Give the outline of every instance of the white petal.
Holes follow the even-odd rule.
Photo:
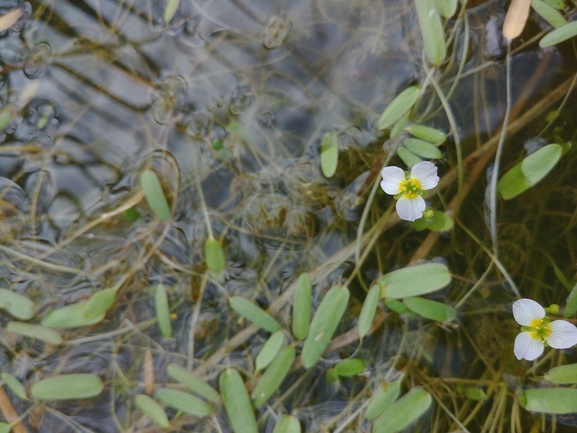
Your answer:
[[[411,177],[417,179],[421,183],[422,190],[428,190],[433,188],[437,185],[439,181],[439,177],[437,175],[437,168],[432,162],[424,161],[417,164],[412,168],[411,173]]]
[[[401,219],[408,221],[413,221],[419,218],[421,218],[426,207],[424,199],[419,196],[413,199],[409,199],[402,197],[397,201],[396,208],[398,214]]]
[[[534,301],[530,299],[520,299],[513,304],[512,308],[514,317],[517,323],[523,326],[527,326],[531,324],[532,320],[541,319],[545,316],[545,310],[541,305]]]
[[[531,361],[537,358],[543,353],[544,349],[544,344],[540,341],[535,339],[531,336],[529,332],[523,332],[518,334],[515,340],[514,347],[514,353],[518,360],[525,359]]]
[[[577,344],[577,328],[572,324],[566,321],[562,320],[557,320],[550,323],[552,333],[546,340],[549,345],[554,348],[561,349],[568,348],[573,346]]]
[[[381,172],[383,179],[381,182],[381,187],[387,194],[394,195],[398,194],[401,192],[399,187],[401,182],[405,179],[405,172],[401,168],[394,166],[390,166],[384,168]]]

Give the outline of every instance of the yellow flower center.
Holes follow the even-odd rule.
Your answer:
[[[545,342],[548,337],[552,334],[552,331],[550,321],[542,319],[536,319],[531,322],[528,327],[530,336],[536,340],[540,341]]]
[[[404,198],[411,200],[416,198],[420,196],[422,188],[419,180],[411,177],[411,178],[402,180],[399,185],[400,193]]]

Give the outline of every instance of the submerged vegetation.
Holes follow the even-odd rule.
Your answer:
[[[575,71],[575,3],[558,0],[500,2],[476,0],[232,2],[225,0],[148,0],[140,2],[28,2],[10,0],[0,6],[0,371],[0,432],[128,432],[179,431],[233,433],[360,432],[479,432],[572,431],[577,425],[577,327],[577,223]]]

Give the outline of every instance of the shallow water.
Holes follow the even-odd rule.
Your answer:
[[[273,398],[256,412],[260,431],[272,432],[279,415],[293,413],[307,432],[370,431],[372,423],[362,414],[373,391],[404,373],[403,391],[422,385],[436,402],[410,431],[509,431],[511,417],[528,430],[541,419],[517,406],[516,391],[538,382],[548,368],[577,360],[573,350],[549,351],[533,371],[514,358],[512,347],[518,328],[510,313],[515,294],[500,272],[491,270],[469,298],[467,294],[490,265],[491,239],[486,219],[486,177],[492,150],[482,146],[498,134],[505,108],[505,62],[495,59],[495,33],[506,12],[501,2],[469,2],[465,20],[451,21],[454,52],[435,78],[447,95],[457,128],[441,148],[445,157],[437,162],[442,184],[428,200],[436,209],[451,211],[455,228],[443,234],[418,230],[394,217],[393,198],[371,191],[389,154],[391,165],[404,165],[392,152],[399,143],[377,128],[379,116],[397,94],[411,84],[422,83],[427,75],[416,14],[409,2],[313,0],[254,2],[183,0],[168,25],[162,21],[166,2],[63,1],[26,3],[3,1],[0,15],[19,6],[28,11],[14,27],[0,34],[0,101],[10,119],[0,136],[0,243],[0,286],[32,298],[39,309],[33,321],[59,307],[86,300],[91,294],[123,282],[115,304],[99,324],[60,332],[66,341],[58,348],[0,329],[0,367],[29,387],[40,379],[64,373],[94,373],[105,381],[105,391],[95,399],[60,402],[23,401],[8,393],[29,432],[128,432],[160,430],[134,406],[134,395],[146,392],[146,352],[152,355],[154,388],[167,384],[166,366],[173,361],[192,369],[218,389],[218,375],[229,366],[240,370],[250,392],[258,378],[253,362],[270,333],[263,331],[241,334],[249,324],[228,306],[229,296],[242,296],[271,311],[298,349],[301,345],[289,334],[294,283],[299,274],[310,271],[313,283],[313,311],[331,286],[346,282],[352,296],[335,337],[355,328],[366,291],[380,275],[421,260],[445,263],[452,273],[452,285],[428,297],[459,308],[456,320],[443,324],[379,308],[377,329],[362,340],[342,337],[313,369],[293,368]],[[523,295],[545,304],[564,304],[576,276],[575,152],[572,148],[544,181],[514,200],[499,202],[498,226],[499,258]],[[559,106],[562,98],[543,104],[575,71],[575,56],[569,45],[543,50],[530,39],[548,26],[533,16],[513,53],[513,121],[518,121],[504,148],[502,172],[519,162],[544,126],[547,112]],[[160,177],[173,213],[169,223],[158,221],[140,196],[139,175],[150,168]],[[232,432],[222,405],[214,404],[214,416],[202,420],[167,409],[174,431]],[[574,97],[570,96],[559,118],[543,136],[545,143],[575,140]],[[173,338],[163,338],[155,322],[154,286],[165,284],[173,314]],[[428,125],[449,133],[451,126],[434,91],[428,90],[418,107]],[[335,177],[323,177],[320,160],[321,138],[328,131],[338,132],[339,160]],[[207,272],[204,245],[211,235],[206,223],[225,249],[226,269],[220,279]],[[351,356],[365,360],[365,374],[328,384],[325,373],[339,361]],[[545,419],[543,429],[559,432],[576,421],[569,416]],[[453,204],[458,195],[456,134],[464,163],[461,206]],[[482,388],[488,397],[480,403],[464,396],[466,386]],[[542,107],[533,118],[522,117],[533,107]],[[466,40],[471,48],[459,69]],[[0,311],[1,328],[12,318]],[[137,212],[136,220],[122,211],[131,208]]]

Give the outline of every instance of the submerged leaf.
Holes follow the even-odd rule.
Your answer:
[[[545,375],[545,379],[555,384],[577,384],[577,364],[570,364],[556,367],[548,371]]]
[[[98,316],[87,318],[85,315],[85,303],[79,303],[66,306],[52,311],[41,320],[42,325],[52,328],[72,328],[88,326],[98,323],[104,319],[106,313],[103,313]]]
[[[548,34],[540,40],[539,45],[542,48],[552,46],[569,39],[577,35],[577,21],[574,21],[556,29]]]
[[[169,304],[167,295],[165,287],[161,284],[156,287],[155,294],[155,310],[159,328],[163,337],[169,338],[172,337],[172,330],[170,317]]]
[[[84,311],[83,316],[88,320],[99,317],[107,312],[115,302],[118,288],[110,288],[101,290],[92,295],[88,300],[80,304],[84,306]]]
[[[177,10],[180,3],[180,0],[167,0],[166,8],[165,9],[163,18],[165,24],[168,24],[172,19],[176,13]]]
[[[179,390],[167,388],[162,388],[157,391],[156,394],[159,399],[170,406],[176,409],[200,418],[208,416],[212,413],[212,409],[211,405],[192,395]]]
[[[407,127],[406,130],[412,135],[420,139],[436,145],[440,145],[446,140],[446,136],[443,132],[433,128],[426,126],[414,124]]]
[[[555,9],[551,6],[544,2],[540,0],[532,0],[531,5],[534,10],[554,28],[559,28],[567,23],[564,17]]]
[[[211,386],[206,382],[184,368],[176,364],[172,363],[167,366],[167,372],[169,376],[185,385],[194,393],[212,402],[217,402],[221,399],[219,393]]]
[[[220,374],[219,380],[219,385],[224,404],[224,406],[234,433],[258,433],[256,420],[251,402],[243,381],[237,370],[233,369],[229,369]]]
[[[409,151],[423,159],[441,159],[443,156],[440,150],[432,144],[422,140],[413,138],[406,138],[403,144]]]
[[[51,344],[58,345],[62,343],[62,338],[59,333],[49,328],[39,325],[21,322],[10,321],[6,326],[6,330],[12,332],[29,337],[47,342]]]
[[[281,329],[281,325],[272,317],[258,306],[244,298],[239,296],[234,296],[230,298],[229,303],[232,309],[242,316],[264,329],[272,333],[279,331]]]
[[[271,336],[265,343],[257,356],[255,360],[255,366],[257,370],[261,370],[265,369],[276,356],[281,348],[283,344],[284,340],[284,335],[282,330],[274,333]]]
[[[388,407],[396,400],[400,394],[401,388],[401,380],[396,380],[398,381],[386,383],[386,387],[381,386],[372,396],[368,405],[365,416],[369,420],[373,420],[382,414],[385,410]]]
[[[41,380],[33,384],[30,390],[32,396],[40,400],[55,400],[84,399],[91,398],[99,395],[102,391],[104,386],[100,377],[92,374],[78,373],[80,374],[65,374]]]
[[[380,292],[380,288],[378,285],[374,285],[368,292],[362,307],[360,315],[359,314],[358,329],[359,337],[363,338],[369,331],[373,321],[377,309],[379,298]]]
[[[382,130],[391,126],[396,122],[407,114],[415,104],[419,98],[420,90],[420,86],[411,86],[404,90],[398,95],[392,101],[382,114],[378,122],[377,129]]]
[[[451,18],[456,12],[458,4],[458,0],[435,0],[435,6],[438,13],[445,18]]]
[[[170,426],[168,418],[163,408],[154,400],[148,396],[143,394],[140,394],[135,397],[135,401],[136,405],[140,408],[142,412],[155,422],[159,426],[166,428]]]
[[[403,268],[386,274],[377,280],[377,284],[381,287],[381,297],[393,299],[398,299],[426,294],[442,289],[450,283],[451,277],[446,266],[439,263],[427,263]]]
[[[11,316],[21,320],[30,320],[34,315],[35,305],[33,301],[24,296],[12,291],[6,289],[0,288],[0,309],[6,310]]]
[[[301,433],[301,428],[299,420],[295,417],[290,415],[285,414],[280,417],[275,426],[273,433]]]
[[[564,310],[563,313],[563,317],[570,317],[577,312],[577,284],[575,284],[572,289],[566,301],[566,305]]]
[[[392,433],[402,431],[425,413],[432,403],[432,397],[428,392],[421,388],[415,387],[411,391],[389,406],[379,417],[375,422],[371,433]]]
[[[208,269],[212,272],[218,274],[224,271],[226,264],[226,260],[223,249],[218,240],[213,238],[209,238],[206,242],[204,247],[206,261]]]
[[[17,378],[11,374],[4,372],[1,376],[2,381],[10,388],[12,392],[18,396],[22,400],[28,400],[25,388]]]
[[[150,208],[156,217],[163,221],[169,221],[171,217],[170,207],[169,206],[160,182],[155,172],[151,170],[146,170],[140,175],[141,186],[146,200]]]
[[[339,151],[338,146],[337,134],[336,131],[329,131],[323,135],[321,142],[321,165],[322,173],[328,178],[332,177],[335,173],[337,168]]]
[[[291,346],[285,346],[278,354],[266,370],[254,389],[251,396],[253,400],[253,405],[258,408],[268,400],[280,386],[282,382],[288,374],[289,370],[293,363],[295,358],[295,349]]]
[[[363,372],[366,366],[364,361],[360,359],[356,358],[350,358],[352,359],[347,359],[340,362],[335,365],[334,369],[337,374],[342,377],[348,377],[355,376]]]
[[[309,275],[308,273],[304,273],[299,276],[293,304],[292,327],[293,335],[298,339],[305,339],[308,333],[311,314],[312,286]]]
[[[330,289],[326,294],[320,304],[313,318],[310,326],[309,333],[304,343],[301,356],[303,365],[306,369],[314,366],[328,345],[346,309],[349,298],[349,291],[345,286],[339,285]]]
[[[440,16],[435,8],[434,0],[415,0],[415,5],[417,12],[419,25],[421,32],[425,54],[428,60],[432,65],[439,66],[444,60],[446,56],[446,44],[444,35],[444,31]]]
[[[413,167],[415,165],[423,161],[422,160],[422,159],[413,153],[403,146],[401,146],[397,148],[397,154],[402,161],[406,164],[409,169]]]
[[[526,410],[530,411],[554,414],[565,414],[577,412],[577,389],[573,388],[537,388],[533,389],[528,389],[522,392],[519,397],[520,403]]]
[[[408,309],[421,316],[426,318],[440,322],[451,322],[456,316],[456,310],[452,307],[448,305],[435,301],[418,297],[410,297],[404,299],[403,302]]]

